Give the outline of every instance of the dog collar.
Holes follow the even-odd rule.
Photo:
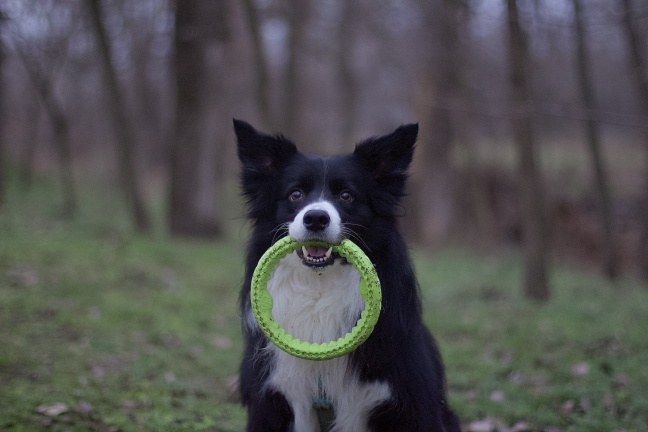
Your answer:
[[[300,358],[312,360],[326,360],[342,356],[354,350],[368,338],[377,322],[380,313],[382,296],[380,282],[375,269],[371,261],[363,251],[354,243],[348,239],[342,240],[339,244],[331,245],[318,241],[299,242],[287,235],[278,241],[263,254],[254,271],[251,284],[251,306],[258,324],[262,331],[277,347],[290,354]],[[274,319],[272,315],[273,300],[267,288],[272,273],[282,258],[303,246],[321,246],[332,247],[334,252],[345,258],[360,273],[361,277],[358,289],[364,301],[365,306],[356,324],[348,334],[334,341],[319,343],[313,343],[301,340],[286,332]]]

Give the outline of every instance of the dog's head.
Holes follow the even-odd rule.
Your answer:
[[[380,235],[380,229],[388,225],[393,229],[409,168],[419,127],[415,124],[401,126],[390,134],[365,140],[357,145],[353,153],[326,157],[300,153],[292,142],[282,136],[272,136],[259,132],[243,121],[233,120],[238,143],[238,155],[242,165],[242,188],[248,203],[248,216],[256,226],[270,231],[266,234],[278,238],[287,233],[299,241],[318,239],[330,243],[336,243],[348,237],[362,247],[370,248],[371,238]],[[302,251],[300,255],[307,266],[319,267],[331,264],[330,249],[312,247]]]

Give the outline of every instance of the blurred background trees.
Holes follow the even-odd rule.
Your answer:
[[[71,217],[77,205],[76,185],[91,177],[123,189],[136,229],[147,231],[152,203],[164,199],[166,230],[176,235],[213,237],[225,233],[228,206],[238,202],[235,192],[238,171],[230,118],[244,118],[266,131],[287,134],[305,151],[326,153],[352,150],[354,143],[368,135],[384,133],[404,122],[419,121],[421,130],[404,227],[411,240],[430,248],[459,243],[481,248],[526,246],[528,296],[541,299],[548,295],[551,259],[600,267],[609,277],[642,270],[648,278],[648,8],[643,0],[430,0],[425,2],[410,0],[177,0],[6,0],[0,3],[2,60],[0,194],[9,172],[19,174],[26,189],[33,174],[59,173],[64,214]]]
[[[132,122],[126,110],[125,102],[113,63],[112,46],[108,40],[105,28],[103,8],[99,0],[88,0],[92,28],[95,35],[102,67],[104,80],[106,84],[106,95],[109,114],[111,116],[116,144],[119,149],[117,159],[119,167],[119,175],[127,201],[132,209],[134,224],[138,231],[147,233],[150,229],[150,218],[143,199],[140,184],[140,176],[136,175],[139,171],[135,165],[134,153],[135,141]]]
[[[222,138],[229,136],[225,130],[218,128],[217,134],[213,132],[214,126],[223,124],[221,117],[225,110],[219,108],[224,90],[221,83],[222,73],[226,66],[225,52],[228,34],[227,3],[223,1],[176,1],[174,10],[175,22],[173,34],[173,53],[171,61],[175,84],[175,131],[169,145],[170,150],[169,159],[170,176],[169,217],[170,229],[173,234],[211,237],[219,235],[222,228],[218,211],[221,205],[217,188],[224,179],[219,176],[221,169],[218,161],[223,159],[220,150],[227,144]]]

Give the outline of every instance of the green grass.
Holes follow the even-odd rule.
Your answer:
[[[540,305],[523,300],[519,294],[520,266],[516,256],[478,259],[456,252],[447,252],[431,260],[422,256],[417,260],[423,285],[426,314],[428,324],[434,330],[444,355],[452,403],[465,419],[479,419],[491,416],[499,418],[510,426],[522,420],[538,430],[554,426],[563,431],[643,431],[648,429],[648,291],[639,283],[627,281],[612,285],[596,276],[563,269],[555,270],[552,282],[554,296],[548,304]]]
[[[57,213],[57,188],[44,180],[27,193],[12,185],[0,217],[0,431],[242,431],[246,413],[229,398],[228,383],[236,373],[242,347],[236,302],[242,274],[244,228],[239,220],[230,221],[232,235],[220,242],[172,240],[160,230],[149,239],[132,233],[119,195],[106,186],[84,185],[79,216],[73,221],[62,220]],[[595,275],[558,268],[553,274],[553,299],[545,306],[524,301],[519,289],[520,259],[514,252],[487,258],[456,249],[430,255],[420,251],[414,255],[421,282],[426,320],[437,339],[445,360],[451,402],[465,424],[492,416],[505,426],[525,421],[533,431],[554,427],[562,431],[646,431],[648,427],[648,287],[630,279],[611,285]],[[58,403],[65,405],[62,414],[52,413]]]
[[[203,430],[242,431],[245,415],[238,405],[227,402],[227,381],[236,373],[241,349],[239,320],[236,305],[242,270],[242,248],[239,241],[228,239],[221,243],[173,241],[160,234],[151,239],[135,235],[129,231],[119,195],[100,188],[84,191],[81,213],[77,221],[68,222],[58,219],[52,187],[42,184],[27,195],[12,192],[0,216],[0,412],[0,430],[125,430]],[[57,403],[66,404],[68,411],[56,417],[38,414],[38,406],[51,406]]]

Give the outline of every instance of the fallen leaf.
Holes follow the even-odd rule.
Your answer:
[[[584,376],[590,373],[590,366],[589,364],[585,362],[581,362],[572,366],[572,374],[575,376]]]
[[[224,336],[217,335],[213,336],[211,341],[213,345],[214,345],[219,348],[226,349],[228,349],[232,347],[232,343],[231,339],[225,336]]]
[[[48,416],[55,417],[66,412],[69,410],[68,406],[63,403],[56,403],[51,405],[41,405],[36,408],[36,411],[40,413]]]
[[[176,377],[174,373],[170,371],[169,371],[164,374],[164,378],[167,383],[172,383],[176,381]]]
[[[179,280],[177,274],[174,270],[169,268],[165,268],[162,272],[161,277],[162,281],[166,287],[168,291],[177,291],[179,287]]]
[[[138,409],[142,408],[146,406],[146,402],[139,400],[135,400],[125,399],[127,400],[122,400],[121,404],[124,409],[131,410]]]
[[[509,432],[523,432],[530,431],[531,429],[528,423],[527,423],[523,421],[519,421],[513,425],[510,429]]]
[[[38,416],[33,416],[32,420],[39,424],[43,426],[50,426],[54,423],[54,419],[52,418],[40,415],[36,415]]]
[[[630,382],[630,378],[625,374],[621,373],[619,373],[615,375],[613,382],[613,384],[615,388],[619,388],[627,386]]]
[[[31,268],[27,268],[17,267],[19,268],[10,269],[7,274],[10,284],[14,286],[25,287],[30,287],[35,285],[40,282],[40,277],[37,271]]]
[[[87,402],[83,401],[79,403],[75,409],[76,412],[85,415],[90,413],[94,409],[93,405]]]
[[[489,397],[491,401],[498,402],[503,402],[505,399],[505,395],[503,391],[493,391],[490,395]]]
[[[491,432],[495,431],[499,422],[496,418],[488,417],[483,419],[474,421],[467,425],[466,430],[468,432]]]
[[[523,377],[521,372],[516,370],[513,370],[509,375],[509,380],[514,383],[517,384],[521,384],[523,381]]]
[[[571,414],[574,408],[575,404],[573,400],[568,400],[561,405],[560,410],[561,414],[565,416]]]

